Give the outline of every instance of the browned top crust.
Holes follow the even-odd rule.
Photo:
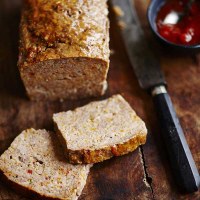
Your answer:
[[[22,12],[21,27],[20,55],[19,60],[19,66],[26,66],[33,63],[50,59],[55,59],[71,57],[82,57],[99,58],[108,61],[109,57],[109,46],[108,48],[109,38],[108,29],[109,25],[108,18],[107,0],[24,0],[24,7]]]

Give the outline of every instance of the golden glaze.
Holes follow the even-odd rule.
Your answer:
[[[55,59],[71,57],[82,57],[99,58],[108,62],[109,56],[109,49],[108,45],[109,41],[109,34],[108,32],[109,24],[107,16],[108,15],[107,4],[107,0],[25,0],[24,4],[24,8],[22,12],[21,27],[20,55],[19,62],[19,66],[24,66],[40,61],[44,61],[50,59]]]

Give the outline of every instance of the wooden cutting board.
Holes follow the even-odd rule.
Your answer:
[[[139,87],[136,79],[129,62],[119,33],[120,32],[111,10],[110,16],[111,22],[111,47],[112,51],[111,60],[111,65],[108,77],[109,86],[108,93],[102,98],[105,98],[117,93],[121,93],[146,123],[149,131],[147,143],[134,152],[122,157],[112,159],[103,163],[96,164],[92,169],[80,200],[134,200],[157,199],[161,200],[182,199],[195,200],[200,199],[200,192],[189,195],[181,195],[176,188],[169,168],[168,161],[160,135],[160,130],[155,113],[151,98],[143,91]],[[83,105],[95,98],[78,101],[50,102],[30,102],[26,96],[17,68],[19,15],[21,6],[20,0],[1,0],[0,3],[0,154],[9,146],[12,141],[22,130],[32,127],[36,129],[41,128],[45,128],[49,130],[53,130],[52,113],[72,109],[78,106]],[[199,151],[200,138],[200,55],[184,56],[169,52],[158,46],[150,34],[146,18],[146,11],[149,1],[147,0],[135,0],[136,7],[144,28],[149,37],[153,42],[154,47],[152,47],[157,53],[169,85],[169,92],[171,96],[183,127],[185,134],[198,168],[200,169],[200,149]],[[14,192],[7,187],[4,182],[0,182],[0,200],[17,200],[28,199]]]

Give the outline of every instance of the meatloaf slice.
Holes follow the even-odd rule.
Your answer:
[[[0,160],[0,170],[3,175],[10,182],[14,189],[24,189],[21,191],[25,192],[29,191],[32,195],[34,194],[37,198],[42,197],[42,199],[51,199],[74,200],[78,199],[78,198],[81,193],[86,181],[91,165],[77,165],[75,166],[67,163],[62,153],[62,149],[60,149],[60,144],[57,140],[56,135],[45,130],[39,130],[29,129],[24,131],[16,138],[8,149],[1,155]]]
[[[98,96],[104,94],[107,87],[106,79],[109,66],[109,28],[107,0],[86,0],[82,1],[50,0],[25,0],[22,15],[20,29],[20,37],[19,60],[18,62],[20,73],[28,94],[31,99],[36,100],[46,99],[50,100],[65,99],[74,99],[92,96]]]
[[[96,163],[110,158],[114,156],[118,156],[126,154],[136,149],[140,145],[146,143],[147,130],[144,123],[136,114],[130,106],[121,95],[116,95],[106,100],[89,103],[88,105],[78,108],[73,111],[62,112],[54,115],[53,118],[56,131],[64,148],[66,157],[68,158],[70,162],[75,164],[84,163]]]

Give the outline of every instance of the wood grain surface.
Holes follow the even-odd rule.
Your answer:
[[[121,93],[146,123],[149,131],[147,143],[134,152],[122,157],[112,159],[94,166],[91,171],[86,185],[80,198],[82,200],[143,200],[150,199],[167,200],[192,199],[196,200],[200,199],[200,191],[193,194],[180,194],[175,185],[173,179],[168,163],[168,161],[160,135],[160,130],[151,98],[145,92],[140,89],[127,57],[114,16],[111,10],[110,14],[111,24],[111,48],[114,52],[111,56],[111,65],[108,78],[109,84],[109,88],[107,94],[103,97],[98,99],[105,98],[117,93]],[[78,101],[50,102],[30,102],[26,96],[24,88],[20,79],[17,67],[18,43],[18,29],[21,5],[21,0],[1,0],[0,3],[0,106],[0,154],[4,151],[21,131],[27,128],[45,128],[49,130],[53,130],[52,113],[72,109],[78,106],[85,104],[95,99],[86,99]],[[185,134],[198,168],[200,169],[200,152],[199,148],[200,138],[200,54],[189,56],[173,53],[157,45],[150,33],[146,18],[146,11],[149,1],[147,0],[135,0],[137,10],[145,31],[152,43],[152,48],[158,55],[168,83],[171,97],[181,121]],[[28,199],[10,189],[4,182],[0,182],[0,200],[23,200]]]

